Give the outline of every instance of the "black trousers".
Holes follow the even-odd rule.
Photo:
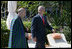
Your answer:
[[[28,43],[28,38],[26,38],[27,48],[29,48]]]
[[[38,42],[37,40],[35,47],[36,48],[45,48],[45,42],[44,41],[42,42]]]

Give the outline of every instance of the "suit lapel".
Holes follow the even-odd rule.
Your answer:
[[[37,15],[39,16],[39,20],[41,23],[42,25],[43,23],[43,22],[40,16],[41,15]]]

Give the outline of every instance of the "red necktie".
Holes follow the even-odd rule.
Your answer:
[[[43,24],[45,24],[43,16],[42,17]]]

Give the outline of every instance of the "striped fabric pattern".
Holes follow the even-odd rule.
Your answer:
[[[9,42],[8,47],[11,48],[27,48],[27,44],[25,36],[25,30],[26,30],[23,25],[21,18],[19,16],[15,16],[15,17],[12,21],[11,23],[10,30]]]

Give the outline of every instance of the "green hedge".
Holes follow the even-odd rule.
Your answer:
[[[28,33],[31,33],[31,22],[29,21],[24,21],[23,23],[26,28],[28,28]]]
[[[71,28],[68,27],[70,26],[64,26],[63,32],[66,37],[66,38],[69,44],[70,42],[71,44]]]
[[[1,19],[1,47],[4,48],[2,47],[7,47],[8,46],[9,36],[9,32],[11,32],[7,29],[6,22],[5,20]]]

